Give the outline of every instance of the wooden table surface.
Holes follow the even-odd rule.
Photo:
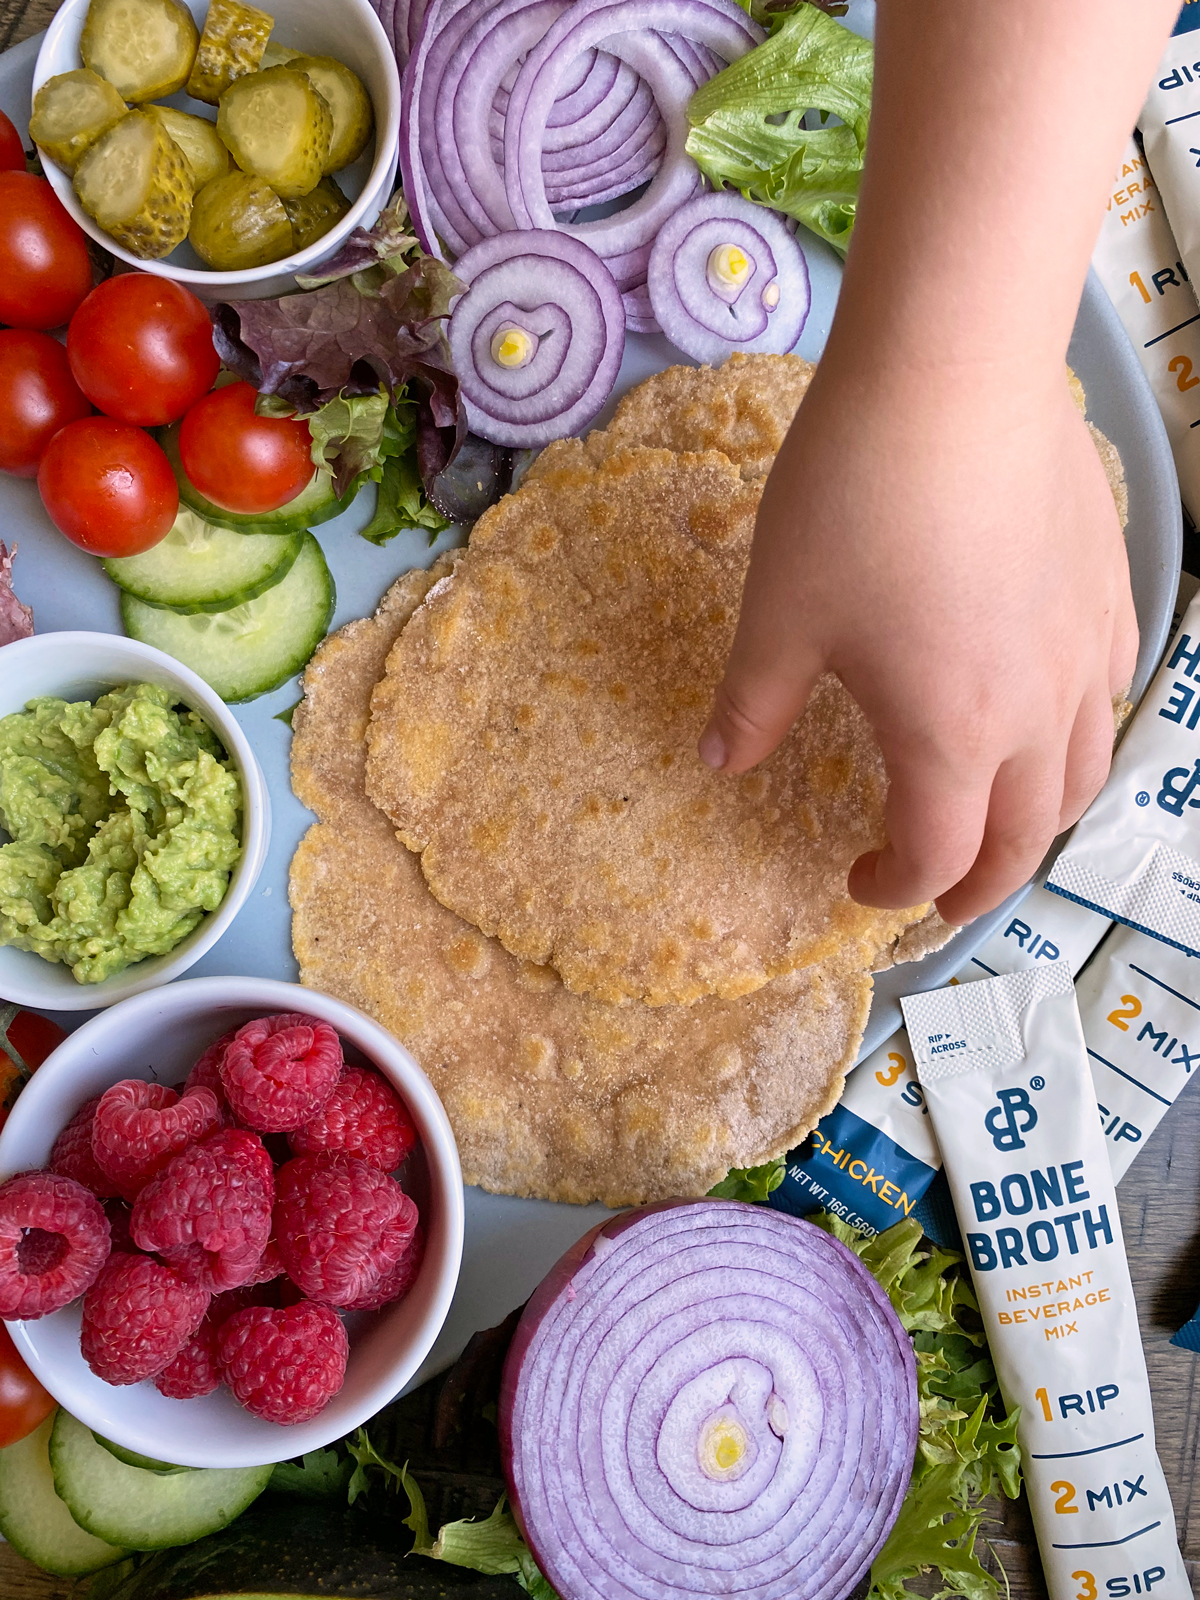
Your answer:
[[[1196,1483],[1200,1457],[1200,1356],[1170,1346],[1170,1336],[1200,1304],[1200,1091],[1189,1089],[1168,1115],[1120,1186],[1119,1199],[1154,1399],[1159,1451],[1173,1498],[1180,1541],[1195,1592],[1200,1594],[1200,1492]],[[1046,1593],[1024,1501],[1004,1508],[990,1540],[1006,1570],[1014,1600],[1042,1600]],[[423,1447],[432,1473],[446,1480],[449,1497],[444,1516],[466,1515],[476,1500],[485,1516],[494,1485],[490,1470],[446,1473],[445,1454],[433,1451],[419,1417],[429,1410],[430,1397],[414,1396],[414,1433],[409,1442],[413,1467],[420,1478]],[[43,1575],[6,1546],[0,1545],[0,1600],[64,1600],[72,1593],[72,1582]],[[57,8],[57,0],[0,0],[0,50],[9,48],[44,27]]]

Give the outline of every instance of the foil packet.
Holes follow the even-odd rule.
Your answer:
[[[1173,1509],[1157,1451],[1149,1386],[1115,1191],[1069,966],[1060,961],[1016,973],[909,997],[902,1004],[918,1075],[941,1148],[988,1342],[1006,1406],[1022,1408],[1018,1433],[1029,1500],[1050,1600],[1138,1594],[1161,1600],[1188,1600],[1192,1592],[1176,1539]]]

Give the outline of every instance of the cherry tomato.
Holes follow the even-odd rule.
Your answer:
[[[258,417],[254,412],[256,393],[251,385],[241,381],[216,390],[197,402],[184,416],[179,437],[179,452],[185,472],[198,491],[220,508],[243,514],[266,513],[288,503],[302,491],[313,475],[310,431],[305,421]]]
[[[64,208],[47,180],[21,171],[0,171],[0,322],[19,328],[47,329],[65,324],[91,289],[93,279],[85,234]]]
[[[0,329],[0,470],[24,477],[35,477],[42,454],[54,434],[69,422],[90,414],[91,406],[74,381],[64,347],[48,334],[32,330]]]
[[[15,126],[7,116],[0,110],[0,170],[15,170],[24,172],[26,168],[25,154],[21,139]]]
[[[13,1064],[22,1065],[31,1072],[41,1065],[47,1058],[67,1037],[66,1032],[54,1022],[38,1014],[0,1003],[0,1053],[20,1058]]]
[[[56,434],[45,451],[38,472],[38,486],[47,511],[57,527],[70,541],[97,556],[127,556],[145,551],[161,540],[172,526],[178,510],[178,489],[172,468],[160,446],[144,430],[104,417],[92,417],[72,422]]]
[[[56,1403],[40,1384],[19,1355],[7,1329],[0,1323],[0,1447],[5,1447],[27,1436],[54,1410]]]
[[[211,389],[221,365],[213,344],[210,318],[203,304],[183,286],[155,275],[133,272],[110,278],[93,289],[73,316],[68,329],[67,346],[71,370],[81,390],[105,415],[146,427],[174,422]]]

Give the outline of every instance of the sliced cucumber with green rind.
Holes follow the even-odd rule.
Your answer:
[[[228,511],[205,498],[191,482],[184,471],[178,449],[179,423],[163,430],[159,440],[171,464],[177,480],[181,503],[211,524],[236,532],[274,534],[293,532],[313,527],[338,515],[352,504],[355,495],[349,491],[340,500],[335,494],[331,476],[326,472],[317,472],[298,496],[274,511],[250,515]]]
[[[139,555],[103,560],[104,571],[125,591],[148,604],[191,614],[229,609],[258,597],[285,577],[302,548],[302,533],[268,534],[254,539],[211,524],[182,505],[174,524],[163,540]]]
[[[225,611],[188,615],[148,605],[126,593],[121,598],[122,619],[128,636],[160,649],[194,670],[228,703],[252,699],[275,688],[304,667],[328,630],[336,599],[334,583],[319,544],[311,533],[304,533],[300,553],[285,578],[256,599]]]
[[[0,1533],[22,1555],[46,1571],[59,1576],[72,1577],[92,1573],[124,1559],[131,1551],[96,1537],[78,1525],[56,1491],[49,1456],[49,1444],[55,1419],[53,1413],[30,1435],[0,1450]]]
[[[97,1538],[138,1550],[153,1550],[189,1543],[227,1526],[263,1491],[273,1471],[272,1465],[233,1469],[201,1469],[173,1474],[146,1471],[121,1462],[96,1441],[90,1429],[60,1409],[51,1432],[49,1454],[55,1490],[78,1525]]]
[[[108,1439],[92,1430],[94,1440],[119,1461],[136,1468],[157,1473],[178,1473],[193,1470],[139,1454]]]

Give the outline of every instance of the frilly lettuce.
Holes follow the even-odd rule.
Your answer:
[[[691,129],[685,147],[715,187],[735,187],[750,199],[792,216],[840,250],[846,251],[854,224],[868,130],[873,74],[873,47],[811,3],[783,18],[771,37],[703,85],[692,98],[687,113]],[[840,119],[835,125],[810,128],[804,125],[809,111]]]

